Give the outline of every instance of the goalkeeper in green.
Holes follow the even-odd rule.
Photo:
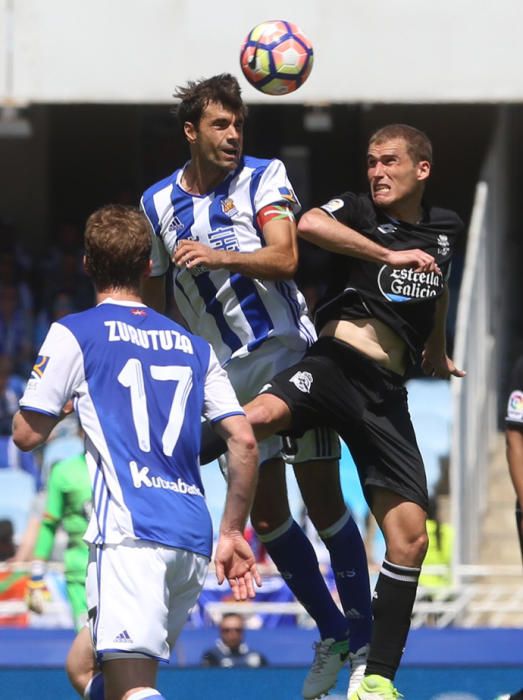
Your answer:
[[[44,604],[49,595],[44,582],[46,563],[51,557],[57,528],[60,524],[68,537],[68,541],[64,556],[64,571],[68,596],[71,606],[75,627],[78,631],[85,623],[87,618],[87,609],[85,591],[85,581],[88,558],[88,546],[82,539],[87,527],[91,508],[91,486],[84,454],[74,456],[58,462],[52,467],[47,486],[47,500],[35,547],[28,590],[28,606],[34,612],[41,614],[44,609]]]

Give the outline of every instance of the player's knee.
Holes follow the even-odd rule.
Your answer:
[[[388,540],[386,544],[387,548],[387,559],[393,563],[400,565],[416,567],[421,566],[425,556],[428,546],[428,536],[424,528],[423,530],[408,532],[402,532],[394,538]]]

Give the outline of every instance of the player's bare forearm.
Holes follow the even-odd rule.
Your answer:
[[[258,449],[254,435],[250,429],[253,443],[249,437],[249,444],[230,437],[227,441],[228,479],[226,500],[220,530],[224,532],[243,532],[248,517],[252,506],[257,480]]]
[[[321,209],[316,208],[304,213],[298,225],[298,235],[308,241],[328,251],[400,268],[409,267],[421,272],[440,271],[433,256],[419,249],[396,251],[391,250],[372,241],[367,237],[334,219]]]
[[[507,428],[506,433],[506,452],[510,475],[519,503],[523,506],[523,429],[513,428]]]
[[[263,233],[266,245],[258,250],[247,252],[215,249],[198,241],[185,240],[180,242],[173,255],[173,262],[177,265],[190,269],[199,266],[210,270],[219,269],[226,269],[249,277],[270,280],[289,279],[293,277],[297,269],[298,259],[295,224],[293,220],[287,221],[269,221],[263,228]]]

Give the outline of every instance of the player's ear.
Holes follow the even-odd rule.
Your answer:
[[[430,175],[431,169],[431,165],[429,161],[425,160],[420,160],[417,165],[417,177],[419,181],[423,181],[427,179]]]
[[[186,121],[183,128],[185,136],[190,145],[196,142],[197,136],[197,129],[192,122]]]
[[[83,267],[85,272],[89,277],[90,275],[90,270],[88,260],[86,255],[84,255],[83,258]]]

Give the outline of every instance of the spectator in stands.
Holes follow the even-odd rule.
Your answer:
[[[50,308],[43,307],[35,317],[34,343],[35,347],[40,347],[48,331],[50,326],[54,321],[58,321],[66,315],[81,310],[75,306],[72,295],[66,291],[61,290],[56,292],[51,304]]]
[[[11,429],[12,419],[18,408],[18,400],[20,397],[17,393],[13,385],[12,378],[13,362],[8,354],[0,355],[0,436],[11,436]]]
[[[0,519],[0,562],[4,562],[10,559],[14,556],[15,551],[14,534],[14,530],[12,521],[8,519]]]
[[[220,623],[220,636],[215,642],[214,646],[203,653],[201,662],[203,666],[227,668],[240,667],[247,667],[256,668],[267,665],[267,658],[262,654],[250,649],[244,639],[244,623],[241,615],[231,612],[224,614]]]
[[[16,371],[24,376],[28,375],[33,357],[32,332],[31,316],[23,309],[20,298],[19,291],[16,285],[2,282],[0,289],[0,354],[9,354],[13,359]]]
[[[77,253],[71,252],[64,252],[57,262],[56,268],[53,274],[46,278],[43,289],[42,296],[46,308],[51,309],[54,299],[59,292],[65,292],[69,294],[72,300],[74,307],[79,310],[84,310],[93,304],[94,299],[92,286],[83,268],[82,264],[78,259]]]
[[[11,248],[2,248],[0,251],[0,279],[3,285],[12,285],[17,287],[21,306],[26,312],[31,314],[34,308],[33,301],[33,293],[30,286],[27,281],[27,274],[17,261],[15,250]]]

